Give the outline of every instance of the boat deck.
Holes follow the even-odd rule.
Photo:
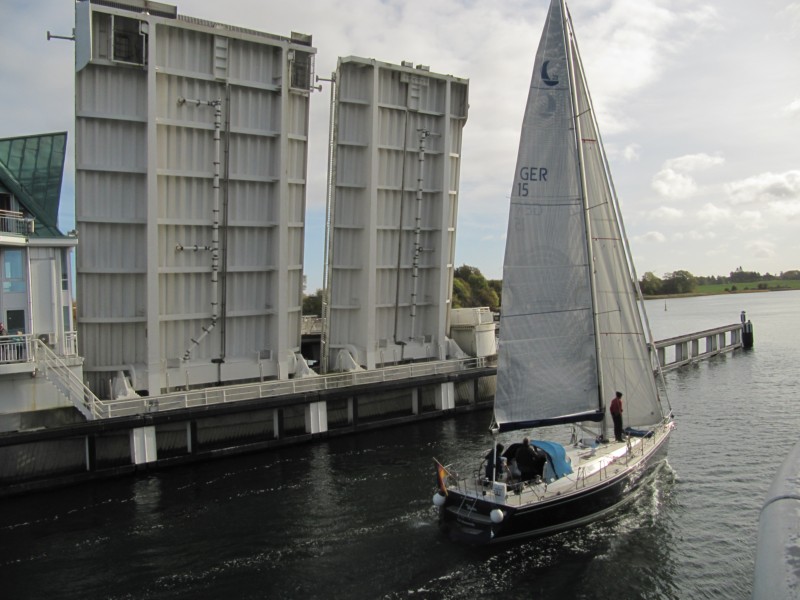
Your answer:
[[[523,506],[580,492],[585,489],[615,478],[621,474],[635,468],[650,455],[650,451],[662,443],[673,426],[672,423],[657,427],[650,437],[629,437],[625,442],[612,442],[600,444],[593,448],[578,446],[566,448],[573,472],[553,482],[518,482],[513,479],[509,481],[486,482],[484,478],[479,477],[471,480],[459,479],[447,488],[464,495],[465,499],[469,498],[513,506]],[[476,514],[468,509],[474,519]]]

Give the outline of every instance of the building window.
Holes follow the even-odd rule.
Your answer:
[[[297,50],[289,50],[290,84],[292,88],[304,90],[309,90],[312,86],[314,67],[314,55],[309,52],[304,52]]]
[[[63,292],[69,290],[69,278],[68,261],[70,256],[68,250],[63,250],[61,253],[61,258],[60,262],[61,270],[61,288]]]
[[[6,315],[6,328],[9,335],[13,335],[19,333],[26,333],[25,315],[25,311],[21,309],[17,310],[7,310]]]
[[[118,16],[113,16],[113,60],[121,62],[143,65],[145,64],[146,37],[140,30],[142,22],[138,20],[126,17]]]
[[[27,290],[23,257],[23,250],[8,249],[3,252],[3,292],[6,293],[26,292]]]

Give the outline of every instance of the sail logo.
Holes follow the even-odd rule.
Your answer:
[[[542,65],[541,72],[541,78],[545,84],[552,87],[558,85],[559,81],[558,73],[559,69],[557,64],[551,65],[551,60],[545,60]]]

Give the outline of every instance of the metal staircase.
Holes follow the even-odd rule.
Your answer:
[[[84,383],[75,374],[64,361],[38,338],[32,341],[37,368],[41,370],[46,379],[60,391],[81,413],[88,420],[94,420],[102,417],[101,411],[102,403]]]

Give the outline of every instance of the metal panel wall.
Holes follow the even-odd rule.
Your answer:
[[[78,319],[87,380],[98,396],[108,397],[110,381],[119,370],[127,373],[137,390],[155,394],[178,388],[288,376],[288,356],[299,349],[310,79],[299,82],[289,77],[296,55],[312,64],[310,38],[288,38],[177,16],[146,14],[123,0],[106,6],[82,1],[76,13],[76,32],[92,38],[78,40],[78,47],[91,49],[88,63],[76,63],[76,220],[81,242],[77,253]]]
[[[359,364],[367,368],[409,360],[446,357],[445,336],[452,285],[462,128],[467,120],[468,80],[430,72],[426,67],[399,66],[355,57],[340,58],[336,74],[335,120],[333,129],[334,183],[328,208],[330,221],[327,278],[329,298],[326,340],[327,368],[338,369],[338,352],[346,349]]]

